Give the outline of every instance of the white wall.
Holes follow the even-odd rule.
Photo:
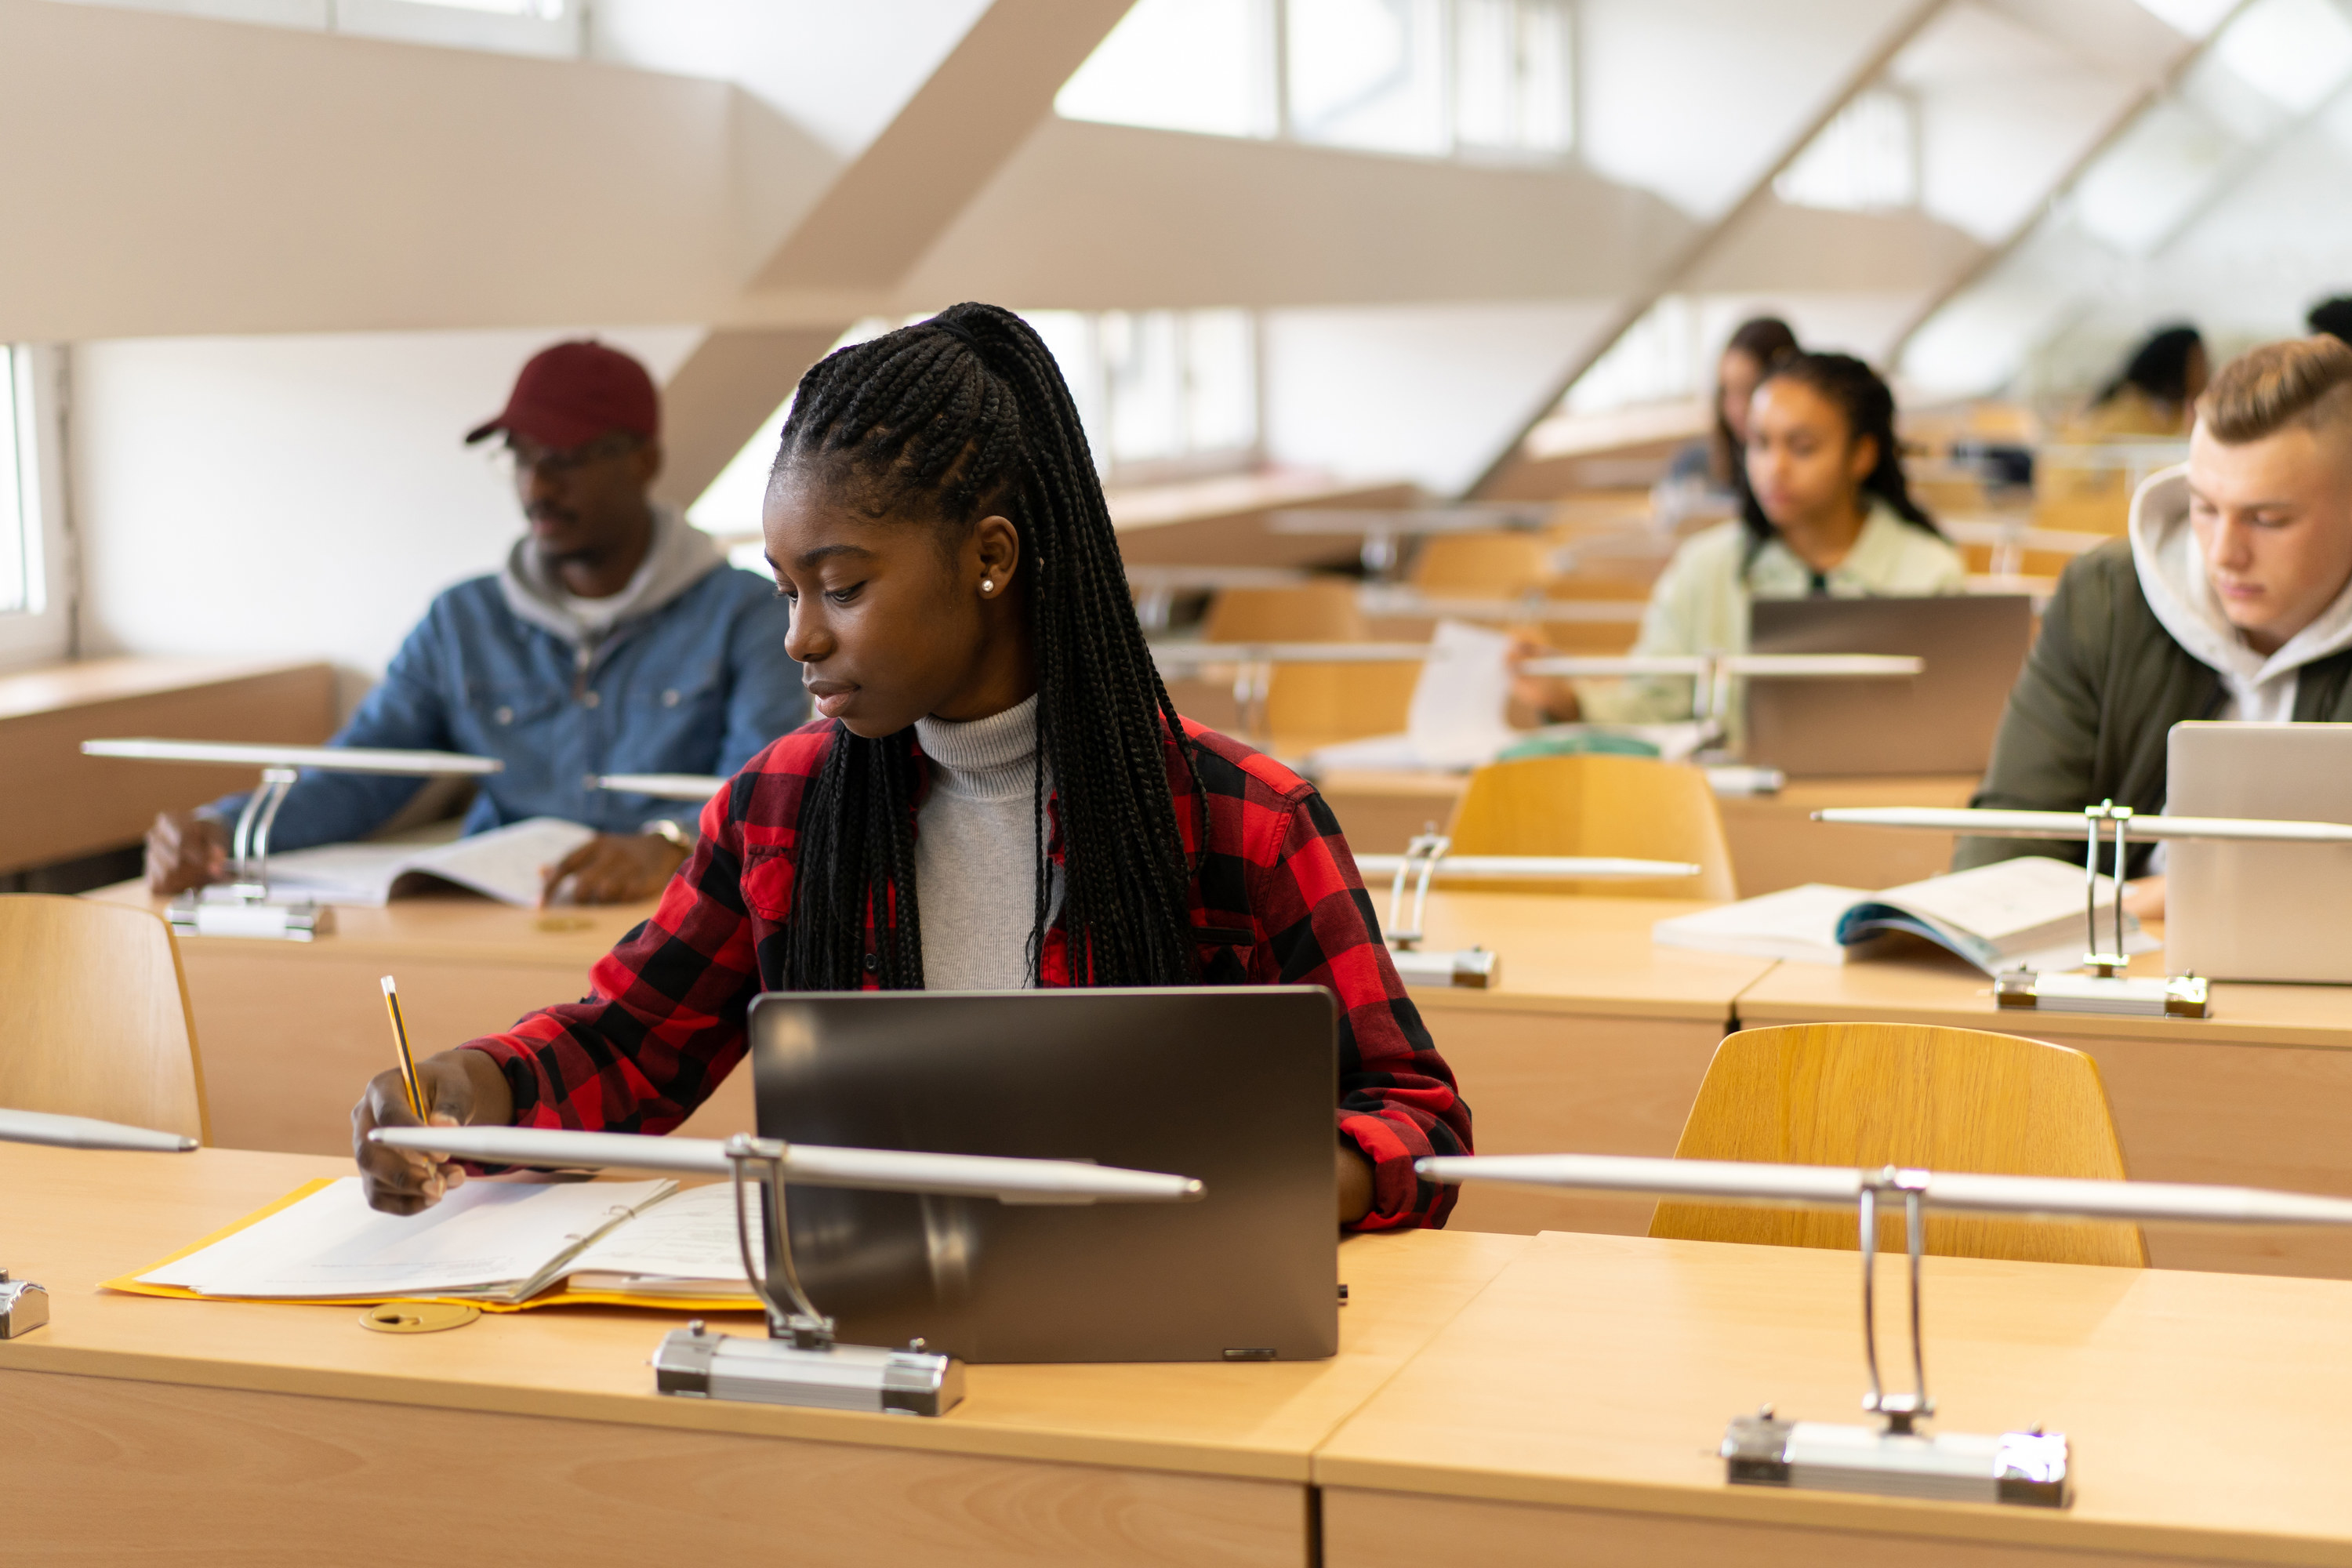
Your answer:
[[[1463,489],[1496,455],[1498,431],[1511,431],[1555,391],[1560,367],[1584,352],[1612,313],[1610,300],[1588,301],[1273,310],[1265,314],[1263,335],[1264,429],[1269,456],[1277,461],[1325,468],[1353,479],[1411,478],[1441,495]]]
[[[344,673],[346,706],[382,669],[436,591],[497,567],[522,527],[513,496],[491,458],[461,443],[465,432],[498,410],[521,362],[565,331],[504,331],[100,342],[78,346],[71,360],[70,501],[82,561],[81,640],[83,653],[215,653],[331,658]],[[597,336],[640,356],[659,380],[693,347],[697,329],[603,329]]]

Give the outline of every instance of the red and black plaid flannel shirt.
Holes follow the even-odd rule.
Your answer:
[[[508,1033],[467,1043],[499,1061],[512,1091],[516,1125],[663,1133],[681,1123],[746,1053],[746,1009],[761,990],[780,988],[784,927],[793,901],[793,852],[803,803],[835,734],[830,721],[816,721],[782,738],[754,757],[704,808],[698,848],[667,888],[656,911],[593,967],[591,998],[530,1014]],[[1308,984],[1328,986],[1340,1001],[1339,1130],[1373,1163],[1375,1199],[1365,1229],[1442,1224],[1454,1190],[1419,1181],[1411,1165],[1417,1156],[1470,1152],[1470,1115],[1378,934],[1373,910],[1336,820],[1314,788],[1272,759],[1187,721],[1207,805],[1208,848],[1192,888],[1191,920],[1202,935],[1202,979],[1211,984]],[[1179,821],[1191,851],[1199,818],[1173,739],[1167,748]],[[1046,984],[1068,984],[1066,936],[1058,926],[1047,933],[1041,962]]]

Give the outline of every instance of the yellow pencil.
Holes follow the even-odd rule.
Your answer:
[[[425,1108],[420,1085],[416,1074],[393,976],[388,974],[381,977],[381,984],[387,1005],[394,1037],[399,1068],[412,1112],[420,1124],[425,1121]]]

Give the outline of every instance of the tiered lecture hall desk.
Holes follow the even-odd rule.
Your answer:
[[[1302,1568],[1313,1562],[1312,1452],[1531,1240],[1447,1231],[1354,1238],[1341,1243],[1341,1352],[1332,1360],[1286,1363],[972,1367],[963,1405],[937,1420],[656,1396],[646,1358],[683,1313],[572,1309],[493,1315],[440,1334],[396,1335],[363,1330],[358,1309],[168,1300],[99,1292],[98,1281],[143,1268],[317,1176],[346,1174],[349,1162],[209,1149],[184,1156],[92,1153],[0,1145],[5,1264],[52,1290],[50,1325],[0,1347],[0,1405],[15,1440],[0,1478],[1,1554],[13,1563],[214,1562],[304,1567],[393,1556],[518,1568],[639,1568],[647,1563],[788,1563],[811,1568],[892,1563],[1259,1565]],[[756,1317],[730,1312],[719,1327],[755,1332]]]
[[[200,1561],[288,1566],[362,1560],[398,1542],[442,1560],[532,1568],[632,1568],[656,1563],[1273,1565],[1343,1568],[1735,1563],[1774,1568],[1864,1559],[1952,1564],[2352,1563],[2352,1491],[2341,1485],[2341,1410],[2352,1401],[2352,1283],[1938,1258],[1927,1262],[1927,1370],[1940,1431],[1999,1432],[2041,1422],[2072,1438],[2078,1500],[2066,1513],[1727,1487],[1714,1448],[1727,1418],[1768,1403],[1800,1418],[1860,1420],[1853,1254],[1557,1233],[1533,1237],[1437,1232],[1342,1241],[1341,1353],[1320,1363],[977,1366],[964,1404],[937,1421],[667,1398],[651,1393],[650,1348],[682,1315],[575,1308],[495,1316],[437,1335],[373,1334],[354,1309],[167,1300],[100,1293],[98,1281],[147,1264],[342,1163],[209,1149],[184,1157],[0,1147],[8,1262],[53,1290],[51,1324],[0,1348],[0,1405],[16,1438],[0,1481],[10,1562]]]
[[[323,740],[334,727],[333,677],[327,664],[203,658],[113,658],[54,665],[0,676],[0,870],[2,874],[138,844],[159,810],[186,809],[250,782],[221,768],[148,764],[83,756],[79,746],[89,738],[139,736],[311,744]]]
[[[1740,994],[1736,1009],[1742,1026],[1856,1020],[1903,1022],[1993,1030],[2042,1039],[2083,1051],[2098,1061],[2131,1175],[2145,1180],[2217,1183],[2352,1195],[2352,986],[2213,984],[2209,1020],[2159,1019],[2000,1010],[1986,976],[1956,958],[1921,943],[1910,954],[1832,966],[1782,963]],[[2162,1268],[2305,1274],[2352,1279],[2352,1235],[2341,1231],[2237,1232],[2204,1227],[2149,1227],[2150,1258]],[[2159,952],[2138,956],[2133,973],[2162,974]]]
[[[1552,1233],[1538,1237],[1318,1451],[1327,1567],[1657,1568],[1729,1563],[1756,1568],[1888,1562],[1930,1568],[2352,1563],[2352,1489],[2342,1483],[2341,1408],[2352,1395],[2352,1283],[1937,1258],[1925,1264],[1926,1363],[1937,1431],[1990,1434],[2042,1424],[2070,1437],[2078,1491],[2072,1510],[1949,1504],[1726,1485],[1716,1447],[1728,1418],[1769,1403],[1789,1418],[1863,1422],[1855,1253]],[[1900,1310],[1882,1305],[1881,1356],[1895,1386],[1908,1389]],[[1901,1301],[1895,1260],[1881,1260],[1883,1301]]]
[[[1748,898],[1813,881],[1874,890],[1925,879],[1950,868],[1954,836],[1815,823],[1810,817],[1816,809],[1853,806],[1965,806],[1978,785],[1975,776],[1794,779],[1775,795],[1718,797],[1739,892]],[[1381,770],[1334,770],[1319,784],[1354,849],[1362,853],[1402,853],[1412,836],[1447,825],[1466,784],[1466,774]]]

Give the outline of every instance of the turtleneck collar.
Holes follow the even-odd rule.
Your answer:
[[[916,721],[919,747],[933,767],[931,787],[963,796],[999,798],[1026,794],[1032,786],[1032,763],[1037,749],[1036,723],[1037,700],[1035,695],[1000,713],[971,721],[955,722],[927,717]]]

